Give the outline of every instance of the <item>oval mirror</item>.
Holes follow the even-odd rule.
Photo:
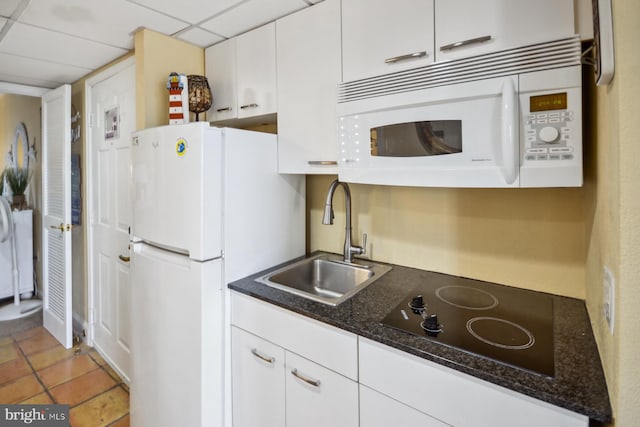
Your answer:
[[[10,158],[11,162],[10,166],[14,168],[23,168],[28,169],[29,165],[29,151],[27,130],[24,123],[20,123],[16,126],[13,143],[11,150],[11,154]]]

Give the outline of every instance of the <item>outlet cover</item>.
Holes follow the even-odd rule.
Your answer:
[[[615,305],[615,279],[612,272],[605,266],[604,268],[603,281],[603,305],[604,317],[608,325],[611,335],[613,335],[615,322],[614,323]]]

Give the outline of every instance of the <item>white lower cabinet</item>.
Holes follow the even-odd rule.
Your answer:
[[[372,389],[443,422],[454,426],[493,427],[536,427],[543,426],[586,427],[590,424],[588,417],[521,394],[378,343],[364,338],[359,338],[359,364],[360,384]]]
[[[358,427],[357,336],[246,296],[232,292],[232,303],[231,351],[233,427]]]
[[[286,427],[325,427],[330,426],[353,427],[358,427],[358,387],[357,383],[330,370],[290,352],[286,352]]]
[[[439,427],[447,427],[448,425],[417,410],[380,393],[360,384],[360,427],[379,427],[402,426]]]
[[[428,427],[456,426],[461,427],[534,427],[543,426],[588,427],[588,417],[550,404],[415,356],[245,295],[231,292],[231,310],[233,427],[391,427],[409,425]]]
[[[232,327],[231,339],[232,343],[232,377],[233,381],[232,390],[233,423],[234,427],[266,427],[285,426],[285,391],[284,366],[285,360],[284,349],[236,327]]]

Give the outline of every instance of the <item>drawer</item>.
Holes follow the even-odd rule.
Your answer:
[[[286,361],[286,426],[291,427],[326,427],[330,426],[343,427],[358,427],[359,423],[358,410],[358,386],[357,382],[336,373],[300,356],[287,351],[285,355]]]
[[[572,412],[445,367],[364,338],[359,339],[360,383],[369,387],[448,424],[459,426],[467,426],[471,425],[481,427],[511,426],[515,425],[536,427],[541,426],[586,427],[589,423],[588,417]]]
[[[332,326],[328,325],[245,295],[231,291],[231,320],[232,324],[315,362],[353,380],[358,381],[358,362],[357,355],[358,347],[356,335]]]
[[[400,426],[441,427],[448,427],[449,425],[420,412],[415,409],[401,403],[365,386],[360,385],[360,427],[377,427]]]

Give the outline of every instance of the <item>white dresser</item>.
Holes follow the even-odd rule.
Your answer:
[[[33,292],[33,233],[32,227],[33,217],[33,210],[13,211],[13,216],[16,232],[16,249],[18,265],[20,294],[24,294]],[[10,239],[0,244],[0,298],[13,297],[12,258],[12,253]]]

